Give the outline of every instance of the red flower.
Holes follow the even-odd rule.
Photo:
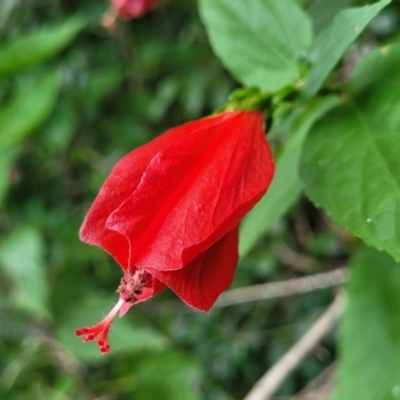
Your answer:
[[[112,4],[121,19],[125,20],[129,20],[135,18],[139,18],[148,12],[152,10],[158,6],[161,0],[112,0]]]
[[[221,114],[187,123],[168,131],[151,142],[131,152],[118,162],[103,185],[85,219],[80,231],[80,240],[93,245],[97,245],[111,254],[125,271],[118,290],[121,299],[107,317],[95,327],[79,329],[76,334],[85,340],[92,340],[98,335],[98,343],[102,352],[108,352],[107,334],[112,320],[119,311],[122,317],[133,304],[149,299],[168,286],[187,304],[202,311],[209,310],[220,294],[231,283],[237,262],[238,232],[239,221],[261,198],[271,182],[274,170],[274,162],[263,131],[263,113],[250,111],[228,111]]]

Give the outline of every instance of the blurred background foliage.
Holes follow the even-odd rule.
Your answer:
[[[0,399],[12,400],[33,399],[59,400],[72,399],[166,399],[182,400],[243,398],[258,378],[287,350],[333,298],[333,291],[323,291],[298,297],[218,308],[205,315],[185,308],[171,291],[165,291],[152,301],[137,306],[114,324],[110,336],[112,352],[102,356],[95,345],[83,343],[73,335],[76,328],[97,322],[116,301],[115,291],[121,276],[121,269],[104,251],[79,243],[78,230],[85,213],[114,163],[125,154],[168,128],[211,113],[225,102],[237,85],[212,53],[194,1],[165,0],[160,8],[141,19],[126,23],[118,22],[111,32],[99,23],[108,5],[106,1],[28,0],[1,0],[0,5]],[[237,287],[300,276],[332,269],[346,263],[353,240],[302,197],[289,214],[275,223],[241,262],[234,283]],[[294,394],[334,360],[336,338],[333,334],[324,341],[285,384],[279,395]],[[383,13],[365,33],[361,44],[393,36],[399,26],[399,6],[395,5]],[[317,32],[341,9],[350,5],[351,0],[300,2],[308,8]]]

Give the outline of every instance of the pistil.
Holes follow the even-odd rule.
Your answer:
[[[76,336],[82,336],[83,341],[93,341],[97,336],[97,344],[99,347],[101,353],[108,353],[110,350],[110,346],[108,342],[108,333],[114,319],[119,311],[121,316],[137,301],[138,297],[142,295],[143,289],[151,284],[152,280],[150,275],[146,272],[140,269],[136,269],[133,273],[127,272],[121,280],[121,282],[117,290],[120,296],[118,301],[109,313],[97,324],[91,327],[86,327],[78,329],[75,332]]]
[[[108,333],[111,325],[115,317],[125,302],[121,297],[116,304],[104,319],[103,319],[97,324],[92,327],[86,327],[79,329],[75,331],[76,336],[81,336],[84,342],[93,340],[98,336],[97,342],[101,353],[107,353],[110,351],[110,347],[108,343]]]

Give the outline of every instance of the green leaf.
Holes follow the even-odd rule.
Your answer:
[[[8,151],[4,152],[0,152],[0,209],[1,209],[3,201],[7,193],[10,182],[11,167],[17,155],[18,151]]]
[[[347,288],[348,295],[346,308],[341,323],[340,357],[337,386],[333,395],[333,400],[352,400],[357,399],[372,400],[400,399],[400,267],[388,256],[371,249],[366,249],[356,254],[350,264],[351,273]]]
[[[82,102],[85,106],[90,119],[94,120],[101,111],[101,107],[99,106],[104,97],[114,90],[121,82],[125,78],[117,66],[113,68],[105,69],[105,68],[100,71],[93,71],[90,76],[90,78],[77,94]]]
[[[44,266],[44,245],[40,234],[36,229],[29,227],[25,227],[15,231],[4,239],[0,245],[0,267],[9,278],[12,284],[11,293],[12,299],[16,307],[26,310],[41,318],[45,318],[49,316],[47,304],[48,296],[48,286]]]
[[[337,223],[372,246],[390,253],[396,260],[400,260],[400,158],[400,68],[400,44],[379,48],[367,56],[357,69],[351,83],[350,93],[342,105],[329,113],[312,129],[304,145],[301,174],[308,195],[315,204],[324,208]]]
[[[46,61],[67,46],[77,34],[85,25],[84,21],[80,18],[72,18],[63,24],[55,27],[43,29],[19,38],[17,38],[10,42],[2,45],[0,48],[0,77],[6,75],[17,72],[30,66]]]
[[[302,193],[303,185],[298,174],[300,157],[303,143],[306,135],[313,123],[325,113],[333,107],[338,104],[338,98],[333,96],[321,99],[316,99],[308,104],[303,110],[298,110],[290,120],[287,129],[293,134],[286,143],[282,153],[277,162],[276,169],[273,181],[266,194],[261,200],[247,215],[241,223],[239,252],[241,256],[246,255],[250,249],[254,246],[259,237],[267,231],[273,224],[287,213]]]
[[[308,9],[308,12],[312,19],[314,27],[314,32],[318,33],[325,29],[331,22],[334,16],[352,4],[352,0],[314,0]]]
[[[298,61],[308,47],[311,41],[311,24],[307,16],[293,0],[281,0],[277,1],[263,0],[199,0],[201,15],[208,32],[214,50],[225,66],[242,84],[249,86],[255,86],[265,91],[272,92],[289,85],[294,85],[301,77]]]
[[[34,82],[29,85],[24,85],[18,93],[0,111],[0,153],[8,148],[17,144],[24,139],[44,122],[51,112],[55,105],[59,87],[58,77],[56,73],[52,72],[44,75]]]
[[[175,351],[172,352],[156,354],[145,358],[135,366],[135,375],[137,379],[134,391],[138,399],[152,399],[175,400],[198,400],[202,398],[198,383],[201,372],[199,366],[189,358]]]
[[[80,121],[75,109],[73,101],[66,96],[61,96],[50,118],[46,122],[45,126],[41,130],[41,138],[36,142],[52,156],[59,156],[60,152],[66,151],[66,150],[70,143]]]
[[[5,30],[6,24],[10,16],[14,9],[14,8],[18,7],[18,5],[15,1],[11,0],[4,0],[0,2],[0,32],[4,32]]]
[[[88,294],[81,302],[78,307],[72,307],[69,316],[65,321],[61,321],[61,325],[57,331],[57,335],[60,341],[74,356],[83,361],[88,362],[94,362],[105,358],[100,352],[95,342],[84,343],[80,337],[76,337],[74,333],[76,329],[86,326],[91,326],[100,321],[111,309],[118,299],[118,296],[109,296]],[[115,355],[139,353],[145,350],[156,351],[165,350],[168,346],[167,338],[150,328],[130,323],[131,315],[128,314],[122,318],[116,318],[113,323],[109,333],[109,341],[111,348],[111,355]]]
[[[390,0],[382,0],[377,3],[369,6],[345,10],[339,13],[335,18],[332,24],[318,36],[312,49],[310,54],[310,58],[313,65],[302,90],[307,97],[312,97],[320,88],[331,71],[341,58],[347,49],[356,39],[378,13],[392,1]]]

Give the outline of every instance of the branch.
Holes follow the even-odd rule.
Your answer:
[[[333,389],[334,381],[337,364],[334,362],[327,367],[315,378],[303,389],[298,393],[288,400],[324,400],[328,399]]]
[[[320,341],[332,328],[336,322],[343,308],[343,297],[339,294],[330,306],[314,324],[287,352],[270,370],[266,372],[256,384],[244,400],[269,400],[271,397],[291,372],[300,364],[303,359]]]
[[[219,298],[213,307],[221,307],[255,301],[277,298],[306,293],[321,289],[342,285],[346,278],[346,270],[343,268],[323,273],[315,274],[310,276],[277,282],[261,284],[243,288],[231,289],[221,294]]]

